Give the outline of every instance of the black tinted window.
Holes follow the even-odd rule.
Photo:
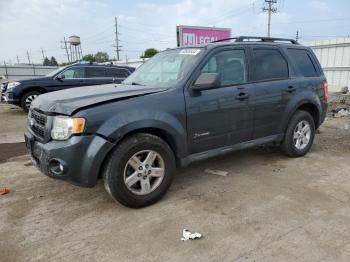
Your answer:
[[[211,57],[207,63],[202,69],[202,73],[219,73],[221,80],[221,85],[225,86],[226,85],[231,85],[238,84],[246,82],[246,72],[245,55],[244,50],[231,50],[227,51],[223,51],[218,53]]]
[[[302,74],[302,75],[306,77],[310,77],[317,76],[318,74],[316,69],[310,57],[306,51],[307,50],[297,49],[288,49],[288,52],[290,57],[296,65]]]
[[[255,79],[259,81],[260,80],[283,79],[288,78],[289,75],[288,70],[288,66],[286,61],[278,50],[270,49],[256,49],[252,52],[254,53],[255,63],[256,68],[255,71]]]
[[[86,77],[88,78],[101,77],[105,77],[105,69],[102,67],[86,67]]]
[[[129,75],[126,70],[117,68],[109,68],[105,69],[107,70],[106,72],[108,77],[125,78]]]

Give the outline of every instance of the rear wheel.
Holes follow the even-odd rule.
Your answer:
[[[137,208],[147,206],[152,204],[159,200],[165,194],[171,183],[175,166],[175,162],[174,155],[168,144],[160,138],[151,134],[140,133],[131,136],[125,139],[116,149],[109,158],[107,165],[103,173],[104,184],[107,191],[113,199],[128,207]]]
[[[25,94],[24,94],[21,100],[21,105],[22,109],[26,112],[28,112],[31,104],[37,96],[39,96],[41,93],[37,91],[31,91],[33,92],[29,92]]]
[[[304,156],[310,149],[313,143],[315,132],[315,125],[313,117],[309,113],[305,111],[300,110],[295,113],[291,119],[289,123],[286,131],[284,140],[282,143],[282,149],[285,154],[291,157],[297,157]]]

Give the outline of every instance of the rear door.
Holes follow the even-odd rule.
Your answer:
[[[292,73],[286,55],[276,46],[256,46],[251,49],[254,69],[253,70],[253,79],[255,83],[254,91],[254,128],[253,139],[256,139],[281,133],[280,129],[282,120],[287,103],[295,93],[297,87],[295,80],[290,77]]]
[[[189,150],[191,154],[197,153],[238,143],[250,140],[252,135],[253,123],[253,112],[250,104],[250,100],[252,95],[253,84],[248,83],[248,68],[245,48],[232,48],[225,47],[216,50],[208,57],[200,69],[196,74],[196,78],[202,73],[218,73],[221,78],[221,88],[206,90],[199,92],[194,92],[189,89],[185,94],[187,115],[187,127]]]
[[[129,72],[125,69],[123,68],[109,67],[111,68],[106,68],[106,75],[112,82],[116,83],[120,83],[129,76]]]
[[[84,68],[86,73],[85,85],[98,85],[103,84],[112,83],[112,79],[106,76],[106,72],[105,67],[101,66],[88,66]]]

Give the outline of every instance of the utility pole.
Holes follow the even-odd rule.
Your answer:
[[[45,56],[43,48],[41,48],[42,58],[43,56],[43,62],[45,60]]]
[[[296,40],[298,43],[299,35],[299,31],[297,29],[296,34]]]
[[[17,64],[21,63],[20,62],[18,54],[16,57],[17,60]]]
[[[64,36],[64,41],[61,41],[61,42],[64,46],[61,47],[61,48],[66,50],[66,55],[69,63],[70,61],[71,63],[69,53],[68,51],[67,42]]]
[[[120,57],[119,52],[123,50],[119,49],[122,47],[119,45],[119,41],[118,34],[119,36],[118,29],[118,24],[117,17],[115,17],[115,38],[116,36],[115,40],[116,42],[115,46],[115,50],[117,55],[117,61],[121,60],[120,59]]]
[[[27,51],[26,55],[27,54],[28,63],[31,64],[30,57],[30,55],[28,51]]]
[[[277,10],[277,8],[274,8],[273,5],[277,3],[277,0],[265,0],[265,3],[267,3],[267,6],[264,6],[262,10],[265,12],[268,12],[268,27],[267,36],[270,37],[271,18],[271,14],[276,12]]]

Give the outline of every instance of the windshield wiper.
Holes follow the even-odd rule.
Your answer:
[[[135,85],[144,86],[144,85],[136,82],[132,82],[131,85]]]

